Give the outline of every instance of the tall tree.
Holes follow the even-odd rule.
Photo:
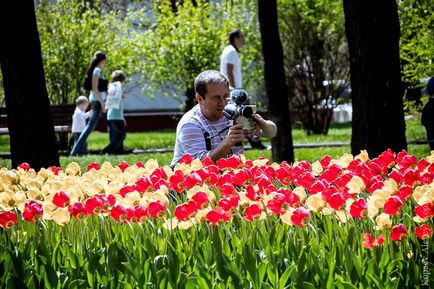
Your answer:
[[[283,50],[279,34],[277,14],[277,0],[258,0],[258,13],[262,43],[262,50],[264,61],[264,74],[266,91],[269,101],[269,110],[271,119],[276,123],[278,129],[276,137],[272,139],[272,157],[274,161],[283,161],[294,162],[294,156],[288,96],[284,68]]]
[[[33,1],[9,1],[4,3],[1,12],[0,23],[3,28],[0,57],[1,69],[3,77],[10,139],[12,166],[15,167],[23,162],[28,162],[33,168],[38,169],[42,167],[59,166],[59,158],[56,145],[53,122],[50,111],[50,107],[42,62],[40,44]]]
[[[403,88],[401,80],[399,49],[400,28],[396,0],[390,0],[376,1],[372,0],[344,0],[345,25],[350,57],[350,69],[352,92],[353,115],[351,149],[353,154],[358,154],[362,149],[366,149],[370,155],[375,156],[389,148],[397,152],[407,147],[403,106]]]

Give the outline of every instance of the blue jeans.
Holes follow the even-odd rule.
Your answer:
[[[75,142],[73,147],[70,153],[70,156],[83,155],[88,153],[87,148],[87,139],[91,132],[93,131],[97,124],[102,110],[100,103],[97,101],[95,102],[91,102],[91,108],[92,106],[91,113],[89,119],[85,128],[81,133],[80,136],[76,142]]]
[[[77,133],[73,133],[74,142],[74,146],[76,144],[81,134],[81,132],[75,132]],[[87,151],[87,141],[86,139],[84,146],[85,146],[85,150]]]
[[[110,143],[103,149],[102,153],[115,154],[122,154],[123,152],[123,143],[126,137],[126,132],[124,120],[108,120],[109,130],[109,137]]]

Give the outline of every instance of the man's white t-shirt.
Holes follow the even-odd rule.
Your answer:
[[[227,69],[227,65],[228,63],[233,65],[234,83],[234,88],[242,88],[242,80],[241,63],[239,55],[237,51],[233,45],[228,45],[223,51],[220,58],[220,72],[227,77],[228,77]]]

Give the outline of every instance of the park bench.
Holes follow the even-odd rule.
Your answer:
[[[72,115],[75,109],[75,105],[55,105],[50,107],[54,125],[54,129],[56,136],[56,140],[58,147],[61,152],[70,150],[73,140],[71,132],[72,119]],[[0,107],[0,135],[4,135],[9,134],[8,126],[7,121],[7,112],[6,107]]]

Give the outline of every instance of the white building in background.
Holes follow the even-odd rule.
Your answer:
[[[152,96],[150,96],[151,92],[145,91],[143,89],[143,83],[138,84],[137,82],[140,76],[136,74],[132,80],[126,83],[126,97],[124,103],[124,109],[127,110],[178,110],[183,103],[184,103],[185,97],[179,99],[175,99],[170,91],[166,91],[167,96],[164,92],[156,91],[152,92]]]

